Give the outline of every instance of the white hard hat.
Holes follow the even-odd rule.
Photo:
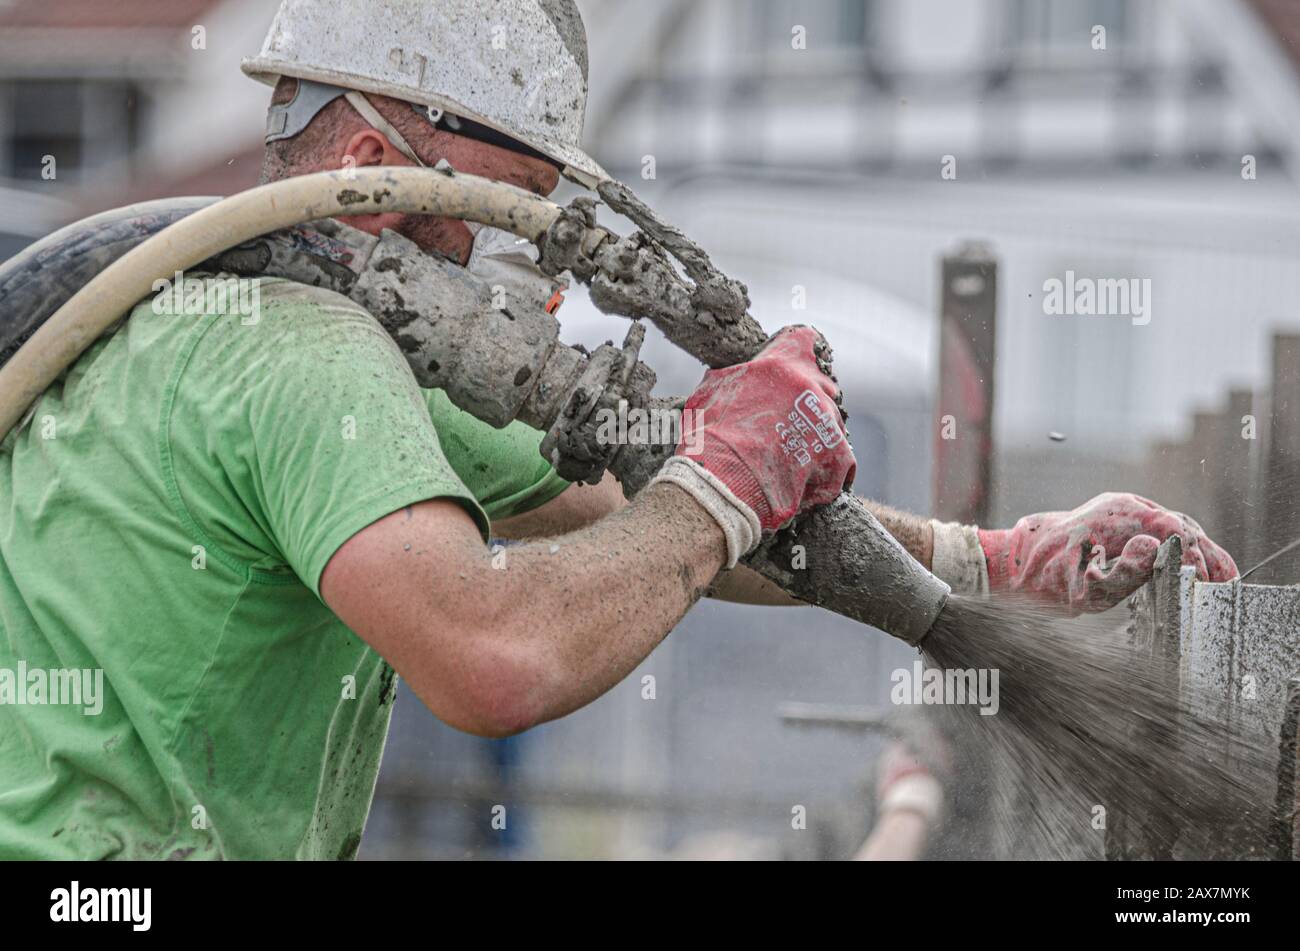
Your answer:
[[[447,113],[526,145],[558,164],[566,176],[589,188],[610,177],[581,147],[587,91],[587,51],[584,25],[572,0],[352,0],[283,0],[259,55],[242,62],[245,74],[273,86],[282,76],[388,96],[426,107],[435,122]]]

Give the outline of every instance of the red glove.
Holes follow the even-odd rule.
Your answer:
[[[990,591],[1023,592],[1064,605],[1073,613],[1102,610],[1118,604],[1151,577],[1158,545],[1175,533],[1183,539],[1183,564],[1196,566],[1198,580],[1225,581],[1237,576],[1237,568],[1229,554],[1209,539],[1195,521],[1179,513],[1168,511],[1150,500],[1127,493],[1105,493],[1072,511],[1025,516],[1010,530],[979,530],[979,538],[988,566]]]
[[[814,349],[821,336],[812,327],[798,326],[781,329],[754,360],[736,366],[707,372],[701,385],[686,402],[687,423],[692,435],[677,448],[677,455],[694,461],[718,479],[755,514],[764,531],[776,530],[804,509],[832,501],[851,484],[857,465],[844,431],[842,415],[836,403],[839,388],[819,367]]]

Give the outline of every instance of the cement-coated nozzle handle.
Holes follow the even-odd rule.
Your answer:
[[[718,272],[700,247],[659,217],[623,185],[607,181],[598,192],[611,208],[635,222],[642,231],[622,240],[603,232],[595,241],[595,209],[589,199],[580,199],[560,214],[540,244],[542,268],[553,274],[565,269],[590,286],[592,302],[602,311],[653,321],[672,343],[710,367],[719,368],[753,359],[770,340],[759,323],[747,313],[748,295],[743,285]],[[921,566],[856,498],[844,493],[834,502],[811,511],[760,545],[744,562],[797,598],[877,627],[916,646],[928,633],[950,594],[950,587]],[[662,459],[647,453],[623,453],[616,475],[634,492]],[[824,372],[831,374],[831,350],[822,339],[815,354]],[[669,258],[669,253],[681,263],[691,280],[684,279]]]
[[[929,632],[951,593],[950,586],[927,570],[892,537],[861,501],[847,492],[830,504],[814,509],[768,539],[746,558],[744,562],[797,598],[880,629],[917,647]]]

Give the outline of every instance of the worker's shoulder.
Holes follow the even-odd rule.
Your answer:
[[[300,314],[324,312],[340,316],[368,315],[367,311],[345,295],[324,287],[308,285],[279,277],[243,276],[227,273],[193,271],[180,274],[176,280],[161,280],[155,283],[153,295],[142,302],[136,312],[147,311],[159,316],[237,317],[246,325],[255,322],[264,314],[292,318]]]
[[[338,358],[350,354],[370,362],[381,352],[389,362],[403,362],[395,344],[376,319],[362,306],[334,290],[271,277],[241,278],[226,274],[186,276],[188,298],[159,305],[156,297],[151,307],[153,314],[166,314],[168,306],[183,305],[185,315],[197,315],[204,324],[189,363],[233,362],[241,365],[312,361],[326,353]]]
[[[249,289],[264,315],[279,319],[293,319],[304,316],[314,318],[322,316],[344,319],[360,319],[374,323],[374,319],[366,309],[343,294],[328,288],[305,284],[278,277],[252,278],[253,286]]]
[[[147,305],[154,315],[216,318],[218,323],[235,323],[247,327],[265,324],[270,328],[288,331],[309,325],[315,331],[333,335],[341,331],[383,332],[378,323],[366,309],[346,296],[328,288],[304,284],[277,277],[243,277],[230,274],[188,273],[179,284],[168,283]]]

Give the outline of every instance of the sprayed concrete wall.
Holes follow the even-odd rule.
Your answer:
[[[1176,539],[1162,546],[1154,579],[1132,599],[1129,632],[1139,646],[1148,649],[1152,663],[1163,665],[1185,695],[1195,690],[1213,702],[1222,702],[1235,722],[1277,740],[1275,805],[1268,842],[1260,844],[1267,853],[1281,859],[1300,858],[1300,827],[1297,823],[1298,728],[1300,724],[1300,584],[1275,586],[1241,582],[1213,583],[1197,582],[1194,569],[1180,566],[1181,548]],[[1141,858],[1180,857],[1150,854],[1135,826],[1119,824],[1107,834],[1108,857]],[[1202,830],[1186,830],[1189,839]]]

